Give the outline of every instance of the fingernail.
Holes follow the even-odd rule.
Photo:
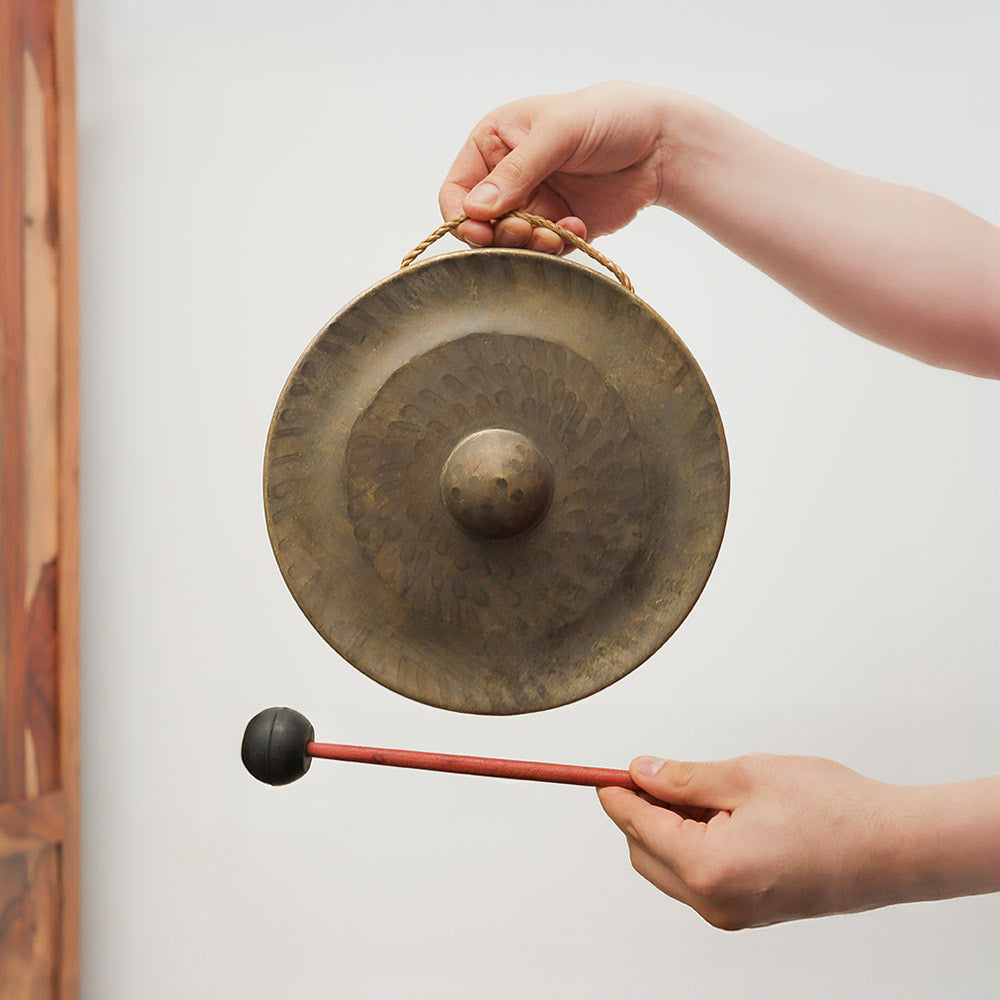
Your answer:
[[[489,244],[477,241],[469,238],[465,238],[465,241],[469,246],[477,248],[482,248],[488,246]]]
[[[474,188],[467,197],[466,201],[472,203],[478,207],[487,210],[492,208],[498,203],[500,196],[500,192],[497,186],[491,182],[483,182]]]
[[[640,757],[635,763],[635,769],[639,774],[647,776],[653,776],[657,774],[666,762],[665,760],[657,757],[645,756],[647,757]]]

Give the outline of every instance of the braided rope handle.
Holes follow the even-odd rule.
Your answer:
[[[632,282],[622,269],[605,255],[575,234],[553,222],[540,216],[517,210],[506,213],[498,218],[517,217],[537,227],[546,228],[608,269],[628,291],[634,292]],[[444,223],[430,234],[403,258],[400,269],[410,265],[418,256],[438,239],[444,235],[455,230],[460,224],[467,220],[468,216],[463,214]]]

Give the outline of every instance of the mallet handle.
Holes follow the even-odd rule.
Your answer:
[[[601,787],[614,785],[638,791],[627,770],[589,767],[541,762],[478,757],[406,750],[310,742],[305,749],[308,757],[487,776]]]

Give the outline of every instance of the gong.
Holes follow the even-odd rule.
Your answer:
[[[268,433],[264,473],[265,511],[271,543],[286,584],[310,623],[341,656],[378,683],[417,701],[457,711],[500,715],[544,710],[583,698],[622,678],[656,651],[685,619],[706,584],[721,543],[728,509],[729,465],[722,424],[707,381],[685,345],[663,319],[621,283],[578,263],[525,250],[485,249],[443,255],[403,268],[349,303],[310,343],[285,383]]]

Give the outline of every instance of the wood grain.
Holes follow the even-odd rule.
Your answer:
[[[69,0],[0,0],[0,94],[5,112],[0,123],[0,453],[0,1000],[41,1000],[77,997],[79,976],[78,505],[78,359],[75,120],[72,8]]]
[[[60,899],[60,884],[59,847],[51,845],[0,858],[0,926],[3,930],[0,942],[0,995],[6,995],[8,987],[14,991],[8,995],[41,1000],[59,997]]]
[[[40,844],[62,842],[66,837],[66,805],[64,793],[55,792],[49,794],[23,800],[19,802],[0,805],[0,856],[22,852],[30,848],[38,848]]]
[[[0,122],[0,146],[5,162],[0,173],[0,286],[0,442],[0,563],[3,569],[0,585],[0,733],[0,802],[21,798],[22,745],[19,709],[22,701],[20,686],[24,674],[14,666],[22,660],[20,628],[22,621],[24,566],[23,545],[25,456],[23,435],[24,325],[23,292],[22,218],[24,201],[23,182],[23,19],[19,4],[0,3],[0,43],[3,47],[0,69],[4,114]]]

